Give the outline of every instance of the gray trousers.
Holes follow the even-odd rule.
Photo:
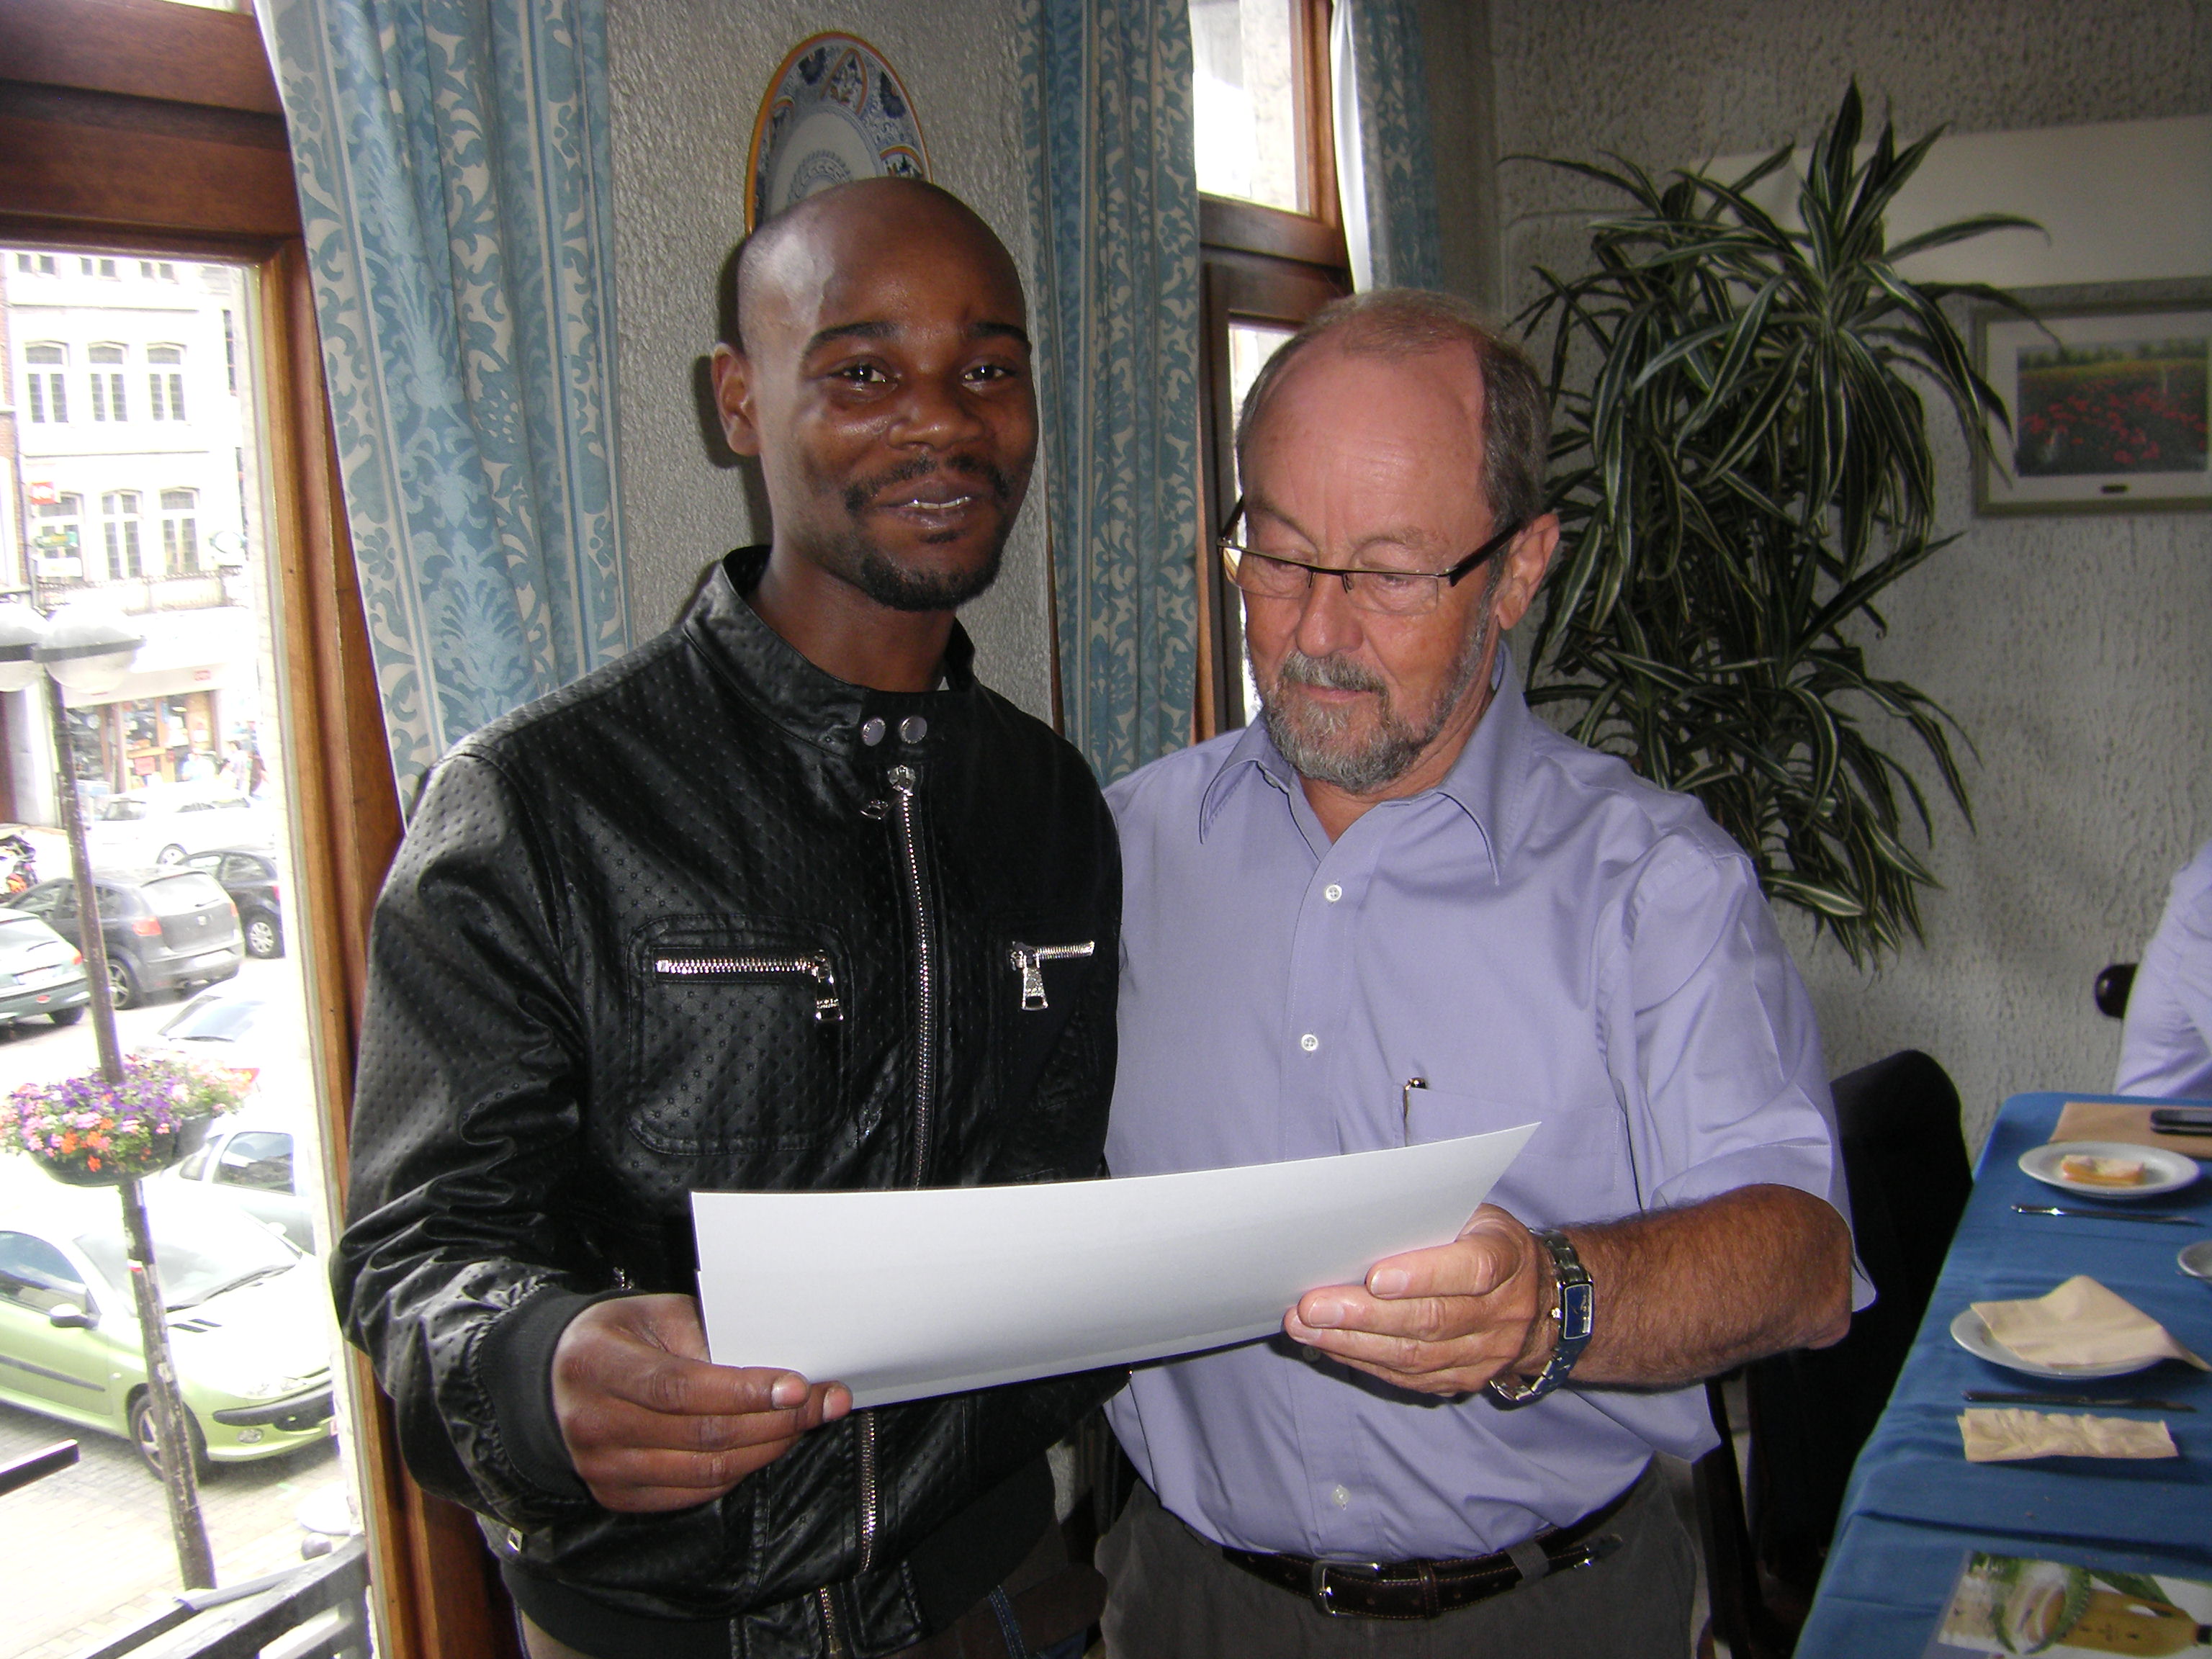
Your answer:
[[[1324,1615],[1308,1600],[1252,1577],[1164,1510],[1151,1490],[1140,1484],[1097,1553],[1110,1588],[1103,1624],[1107,1659],[1680,1659],[1687,1653],[1695,1577],[1694,1553],[1661,1481],[1648,1470],[1635,1494],[1604,1530],[1620,1533],[1622,1547],[1593,1566],[1553,1576],[1428,1620],[1390,1620]]]

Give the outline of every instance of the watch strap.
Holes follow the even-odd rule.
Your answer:
[[[1533,1379],[1492,1380],[1487,1386],[1497,1401],[1510,1407],[1528,1403],[1555,1390],[1564,1382],[1589,1341],[1594,1328],[1595,1292],[1591,1278],[1565,1233],[1558,1230],[1531,1230],[1553,1261],[1557,1291],[1549,1316],[1557,1327],[1556,1346],[1543,1370]]]

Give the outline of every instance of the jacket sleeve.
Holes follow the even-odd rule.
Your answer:
[[[400,1448],[410,1472],[426,1489],[513,1524],[528,1525],[590,1502],[568,1460],[550,1407],[550,1357],[569,1318],[606,1292],[565,1272],[552,1212],[578,1149],[584,1042],[550,863],[525,806],[495,760],[464,748],[434,772],[376,905],[352,1129],[348,1222],[331,1268],[341,1322],[394,1401]]]

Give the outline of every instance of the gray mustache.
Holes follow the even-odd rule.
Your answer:
[[[1285,653],[1278,667],[1278,678],[1281,682],[1306,684],[1318,688],[1381,694],[1388,690],[1378,674],[1350,659],[1340,657],[1314,658],[1293,648]]]

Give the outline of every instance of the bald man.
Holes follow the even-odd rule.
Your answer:
[[[617,664],[472,734],[435,769],[378,906],[355,1121],[349,1219],[332,1272],[346,1330],[374,1358],[416,1479],[480,1515],[534,1656],[1055,1654],[1095,1618],[1103,1584],[1059,1552],[1045,1449],[1122,1380],[1103,1372],[859,1412],[837,1380],[705,1358],[688,1200],[694,1189],[881,1188],[1079,1178],[1099,1175],[1113,1062],[1120,874],[1111,821],[1079,754],[974,678],[955,610],[990,585],[1031,472],[1036,422],[1023,290],[1005,247],[972,211],[933,186],[877,179],[818,194],[764,227],[738,261],[738,335],[714,352],[714,383],[726,441],[762,465],[773,539],[723,559],[674,629]]]

